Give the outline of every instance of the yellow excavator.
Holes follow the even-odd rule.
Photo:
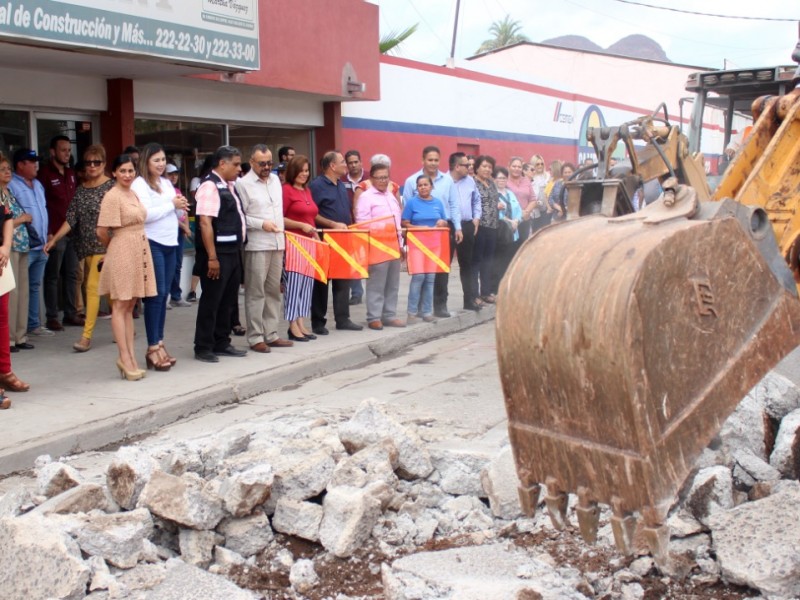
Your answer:
[[[630,555],[639,530],[659,565],[667,565],[669,532],[663,522],[697,459],[747,392],[800,342],[800,302],[798,298],[800,232],[800,69],[775,68],[697,73],[686,87],[696,94],[690,136],[669,123],[665,110],[614,128],[590,130],[588,136],[598,155],[597,177],[582,179],[579,172],[567,185],[568,220],[540,230],[521,247],[501,283],[496,315],[498,361],[524,512],[533,514],[542,496],[554,526],[568,526],[567,494],[577,494],[575,513],[581,534],[590,543],[596,539],[601,503],[611,507],[611,524],[617,548]],[[727,107],[725,145],[730,143],[732,115],[748,99],[752,104],[755,123],[712,191],[705,174],[705,160],[699,152],[702,112],[707,105]],[[617,173],[608,160],[619,143],[624,143],[630,166]],[[663,189],[658,199],[635,211],[643,202],[643,183],[657,180]],[[800,42],[792,58],[800,64]]]

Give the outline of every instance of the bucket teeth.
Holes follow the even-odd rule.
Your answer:
[[[578,503],[575,510],[581,535],[586,542],[590,544],[596,544],[600,512],[597,502],[593,500],[588,488],[581,486],[577,489]]]
[[[670,538],[670,531],[668,526],[664,525],[662,516],[657,510],[652,507],[646,507],[641,510],[644,522],[643,535],[645,540],[656,564],[662,572],[666,572],[669,567],[669,554],[668,549]]]
[[[529,518],[534,516],[538,507],[539,500],[541,492],[541,485],[535,484],[530,486],[524,487],[521,484],[518,488],[518,492],[520,503],[520,507],[524,515]]]
[[[631,512],[626,510],[621,499],[615,496],[612,500],[612,516],[610,520],[615,543],[619,551],[626,556],[632,555],[634,550],[634,539],[636,528],[636,518]]]
[[[568,499],[568,495],[560,489],[557,478],[547,476],[546,481],[547,493],[545,497],[545,501],[551,521],[555,529],[562,530],[568,526],[567,514]]]

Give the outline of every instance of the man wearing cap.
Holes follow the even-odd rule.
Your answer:
[[[67,325],[84,326],[84,319],[78,316],[76,309],[76,297],[78,260],[69,237],[64,237],[56,245],[51,248],[44,274],[44,290],[46,313],[46,328],[55,331],[64,330],[59,318],[59,296],[63,297],[64,307],[64,316],[63,323]],[[74,171],[70,168],[71,144],[70,139],[62,134],[52,138],[50,144],[50,160],[42,164],[37,177],[44,187],[48,217],[48,239],[58,231],[66,220],[66,213],[77,188],[77,181]],[[59,293],[59,283],[62,283],[62,294]]]
[[[30,148],[19,148],[13,155],[14,174],[9,187],[25,212],[32,216],[31,229],[39,239],[35,241],[32,237],[28,264],[29,282],[28,333],[34,335],[53,335],[53,332],[41,326],[39,308],[40,303],[39,294],[47,261],[47,255],[43,252],[44,244],[47,240],[48,220],[44,187],[36,178],[40,157]]]
[[[279,337],[277,332],[280,319],[281,295],[280,290],[285,246],[282,189],[279,178],[271,172],[272,164],[272,153],[265,144],[256,144],[252,149],[250,159],[251,170],[236,181],[236,190],[241,200],[247,228],[247,243],[244,254],[244,263],[246,335],[251,350],[261,353],[269,353],[271,348],[283,348],[292,346],[293,342]]]

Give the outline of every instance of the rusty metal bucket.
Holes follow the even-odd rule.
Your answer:
[[[529,514],[537,508],[541,483],[547,483],[546,503],[556,527],[566,524],[567,492],[578,493],[577,516],[583,537],[592,542],[597,531],[597,502],[611,504],[614,535],[621,550],[630,552],[636,511],[640,511],[653,554],[664,550],[664,517],[695,461],[745,394],[800,341],[800,309],[791,275],[778,254],[765,213],[730,201],[703,204],[696,218],[658,217],[658,206],[616,220],[596,215],[544,228],[522,246],[501,283],[496,315],[497,349],[512,446],[521,483],[520,499]]]

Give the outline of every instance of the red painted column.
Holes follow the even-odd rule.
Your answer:
[[[346,150],[340,147],[343,139],[342,134],[342,125],[341,102],[335,101],[324,102],[323,109],[323,126],[315,129],[315,151],[317,164],[313,167],[319,172],[319,162],[326,151],[337,149],[343,152]]]
[[[106,149],[109,164],[126,146],[135,144],[134,115],[133,81],[129,79],[109,79],[107,83],[107,110],[101,114],[100,120],[101,130],[101,140]]]

